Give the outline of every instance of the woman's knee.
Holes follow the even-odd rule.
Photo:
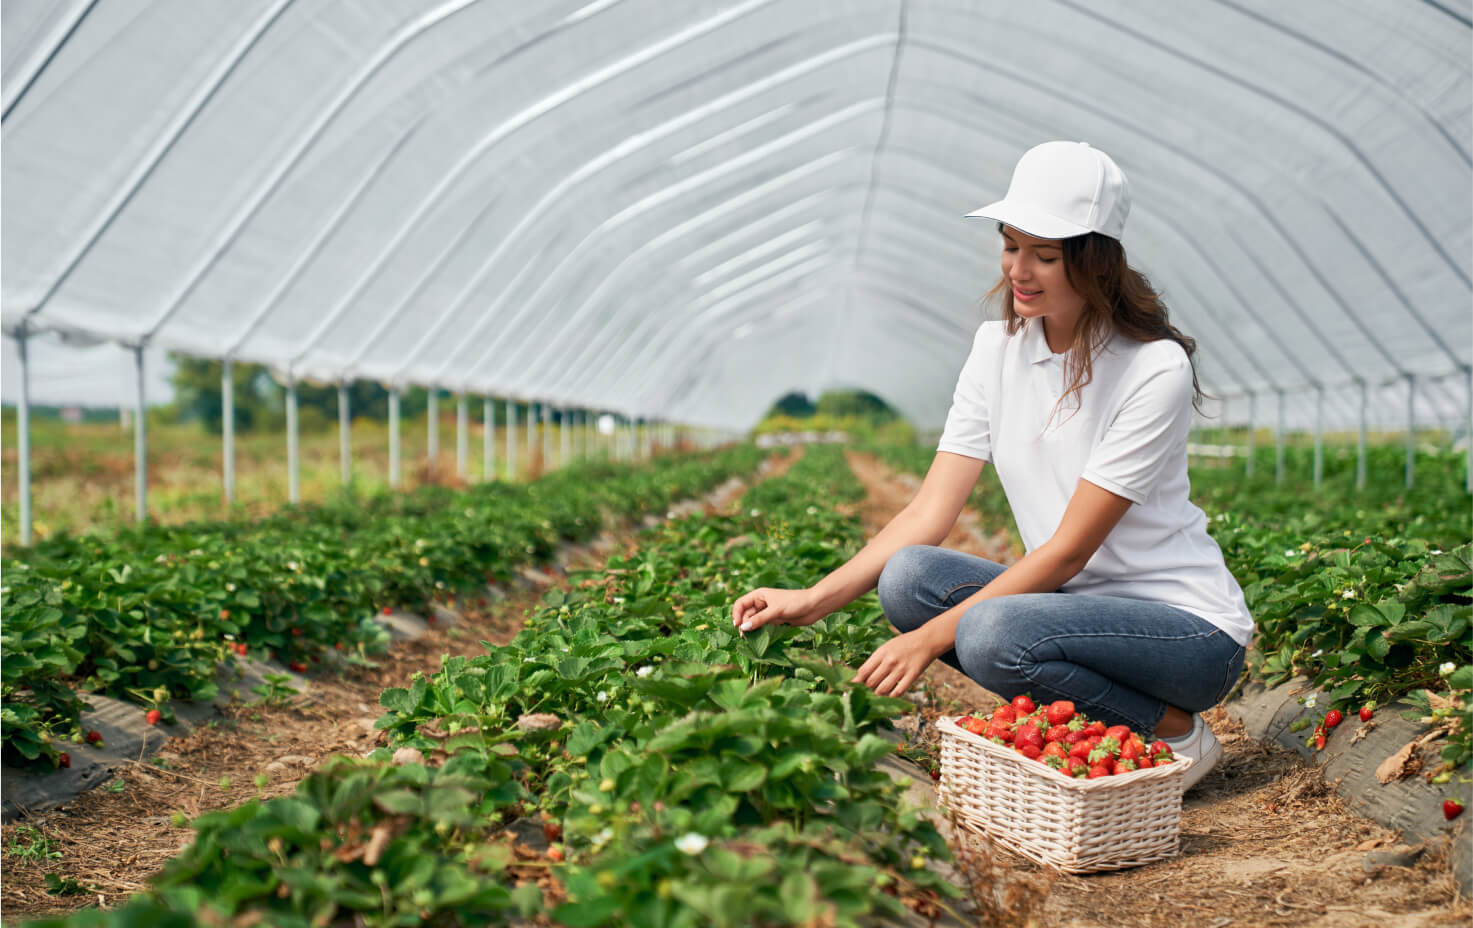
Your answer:
[[[1007,605],[1001,598],[983,601],[967,611],[958,625],[955,646],[958,659],[967,676],[998,695],[1011,697],[1026,690],[1028,682],[1021,672],[1020,655],[1022,650],[1017,639],[1017,623],[1009,621]]]
[[[924,546],[908,546],[899,549],[888,559],[878,579],[877,594],[885,614],[895,627],[907,632],[915,621],[917,615]]]

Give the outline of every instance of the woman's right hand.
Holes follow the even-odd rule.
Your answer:
[[[812,589],[793,590],[788,589],[760,588],[744,595],[735,602],[732,613],[734,625],[743,633],[756,630],[767,624],[786,624],[798,626],[812,625],[828,614],[822,607]]]

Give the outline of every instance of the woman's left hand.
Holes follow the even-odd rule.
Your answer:
[[[898,697],[903,694],[936,658],[934,648],[922,629],[900,634],[880,646],[858,670],[854,680],[871,688],[877,695]]]

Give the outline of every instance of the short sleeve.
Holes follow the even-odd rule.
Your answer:
[[[1183,453],[1191,423],[1193,388],[1192,368],[1184,353],[1174,342],[1165,342],[1177,351],[1147,375],[1128,394],[1098,443],[1089,454],[1081,477],[1100,487],[1138,504],[1145,502],[1152,494],[1175,456]]]
[[[1001,362],[992,346],[991,330],[999,324],[983,324],[978,330],[971,351],[958,379],[948,417],[937,450],[987,461],[991,460],[991,432],[988,405],[984,383],[989,368]]]

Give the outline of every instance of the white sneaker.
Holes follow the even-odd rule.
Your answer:
[[[1187,734],[1173,738],[1162,739],[1169,745],[1174,755],[1191,759],[1193,763],[1184,775],[1183,792],[1189,791],[1215,766],[1222,756],[1223,750],[1210,728],[1204,722],[1199,714],[1193,714],[1193,729]]]

